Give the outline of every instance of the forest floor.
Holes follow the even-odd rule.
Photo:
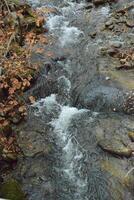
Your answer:
[[[40,67],[36,64],[31,64],[30,59],[33,46],[38,43],[47,44],[47,38],[45,34],[48,31],[43,27],[46,21],[41,13],[39,13],[26,3],[21,3],[18,1],[2,0],[2,4],[0,6],[0,160],[1,166],[0,173],[4,173],[6,169],[14,167],[17,162],[17,158],[20,153],[20,150],[17,144],[16,139],[16,132],[14,126],[16,126],[26,119],[27,113],[27,103],[30,104],[35,102],[35,97],[31,96],[28,97],[28,102],[23,98],[25,92],[30,89],[34,82],[36,81],[38,72]],[[41,48],[36,51],[40,52]]]

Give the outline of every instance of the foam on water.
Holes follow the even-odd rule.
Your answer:
[[[68,129],[73,118],[75,118],[75,115],[80,114],[87,111],[83,109],[79,110],[76,108],[75,107],[63,106],[59,115],[59,117],[58,119],[54,119],[51,124],[54,128],[54,132],[57,136],[58,143],[61,147],[62,145],[63,157],[62,159],[63,167],[61,170],[64,172],[64,176],[67,177],[70,182],[73,183],[76,188],[74,196],[76,197],[75,199],[81,199],[81,191],[85,188],[87,184],[87,180],[77,176],[75,173],[76,167],[78,172],[80,167],[81,169],[81,166],[77,166],[79,162],[83,157],[83,151],[82,153],[81,148],[79,145],[77,140],[77,144],[75,143],[74,142],[75,135],[72,135],[72,133],[70,133]]]
[[[57,15],[55,16],[50,16],[47,22],[47,26],[48,26],[50,31],[52,32],[55,31],[59,31],[63,29],[63,27],[65,27],[69,24],[66,20],[65,22],[65,18],[66,17]]]
[[[82,3],[84,2],[78,4],[78,3],[67,1],[68,6],[64,7],[61,9],[64,16],[69,16],[73,14],[75,15],[76,13],[78,16],[80,9],[81,11],[81,7],[82,9],[85,5],[85,3]]]
[[[52,109],[54,104],[57,104],[56,99],[56,95],[55,94],[51,94],[51,95],[45,98],[43,98],[40,100],[34,103],[32,106],[33,107],[36,109],[34,114],[37,116],[41,115],[42,114],[42,110],[45,106],[46,111],[51,112]]]
[[[102,15],[107,16],[108,16],[110,11],[110,7],[108,6],[106,7],[102,7],[100,11]]]
[[[60,136],[67,135],[67,130],[73,116],[75,114],[79,112],[80,111],[76,108],[75,107],[63,106],[62,109],[61,114],[60,112],[59,118],[54,121],[53,120],[53,125],[55,129],[55,133],[56,132],[60,133]]]
[[[62,89],[68,93],[70,92],[71,88],[71,84],[70,80],[63,75],[64,76],[60,76],[58,79],[59,87],[61,88],[64,88]],[[63,84],[63,87],[62,86]]]
[[[76,9],[77,6],[75,5],[79,5],[79,7],[77,9],[82,7],[82,4],[81,6],[78,4],[70,2],[69,5],[70,6],[65,7],[60,10],[61,14],[62,15],[52,15],[48,18],[47,23],[48,29],[49,27],[50,32],[58,37],[58,42],[61,47],[64,47],[77,42],[80,35],[82,35],[82,31],[77,28],[78,27],[70,26],[69,19],[72,13],[73,15],[77,14],[75,9]]]
[[[71,26],[70,28],[69,23],[68,21],[65,21],[65,17],[63,16],[52,16],[54,17],[50,17],[47,22],[47,26],[48,26],[50,31],[55,35],[60,39],[58,39],[60,46],[65,47],[63,46],[68,45],[76,43],[78,38],[82,32],[83,31],[81,31],[76,27]]]
[[[72,44],[76,43],[78,38],[82,32],[77,28],[75,27],[63,27],[63,30],[61,38],[60,36],[61,45],[64,47],[66,45]]]

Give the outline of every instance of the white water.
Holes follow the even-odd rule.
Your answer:
[[[49,123],[53,128],[53,133],[55,138],[56,136],[57,143],[56,141],[57,145],[58,146],[62,148],[62,155],[61,162],[63,163],[59,163],[59,167],[62,166],[61,168],[58,168],[58,172],[60,169],[60,172],[64,175],[63,179],[67,179],[70,184],[75,186],[74,199],[78,199],[82,200],[81,193],[85,190],[87,183],[87,179],[85,178],[87,177],[83,178],[79,174],[82,167],[79,161],[83,158],[83,152],[85,151],[80,145],[77,140],[74,131],[73,133],[69,131],[69,128],[73,119],[79,115],[80,115],[85,112],[87,112],[87,110],[83,109],[78,110],[78,109],[74,107],[64,106],[60,105],[57,101],[56,99],[56,95],[53,94],[37,102],[31,106],[35,108],[35,112],[34,114],[39,117],[42,115],[43,110],[45,110],[45,112],[46,118],[48,114],[54,112],[58,109],[59,109],[59,113],[57,114],[57,118],[51,118]],[[76,173],[76,167],[77,169],[77,176]]]
[[[54,129],[54,134],[56,134],[57,141],[57,145],[58,145],[63,148],[62,149],[62,158],[61,160],[62,164],[62,168],[58,169],[59,170],[64,174],[64,179],[67,179],[68,181],[69,182],[75,186],[75,191],[73,195],[74,199],[79,199],[83,200],[81,195],[87,184],[87,182],[86,178],[82,178],[77,174],[76,176],[76,167],[78,167],[77,171],[79,174],[79,170],[82,166],[78,164],[79,162],[83,157],[82,147],[79,144],[75,136],[75,133],[70,132],[68,129],[70,125],[73,118],[78,115],[84,112],[86,112],[86,110],[78,110],[77,108],[73,107],[65,106],[61,106],[61,110],[59,115],[57,119],[53,119],[51,123]],[[76,44],[80,35],[82,34],[82,31],[77,28],[78,27],[70,26],[69,20],[68,20],[70,16],[75,14],[76,10],[77,10],[83,6],[83,5],[70,2],[69,1],[69,6],[64,7],[59,11],[63,14],[59,16],[50,16],[49,21],[48,19],[47,25],[52,33],[58,37],[58,41],[60,46],[63,47],[70,45]],[[69,93],[69,92],[71,88],[71,84],[69,80],[64,76],[65,77],[59,77],[59,80],[64,79],[66,83],[67,92]],[[70,75],[70,69],[71,67],[69,61],[68,61],[66,65],[64,67],[68,72]]]
[[[75,133],[69,132],[69,128],[73,119],[76,116],[88,111],[83,109],[79,110],[77,108],[68,106],[60,105],[56,100],[56,95],[52,93],[52,95],[43,99],[32,105],[35,109],[35,115],[40,117],[45,109],[45,115],[49,115],[49,113],[55,112],[59,109],[57,113],[56,118],[52,117],[49,123],[53,128],[53,133],[56,138],[57,142],[57,146],[59,146],[62,150],[62,157],[57,170],[63,174],[63,179],[67,179],[68,184],[73,185],[75,189],[73,195],[73,200],[84,200],[82,196],[83,192],[87,185],[87,181],[86,177],[82,177],[80,172],[82,167],[80,161],[84,156],[83,152],[85,151],[80,145],[76,138]],[[69,16],[76,14],[76,11],[80,9],[84,4],[78,4],[69,2],[68,6],[64,7],[65,8],[60,9],[61,15],[50,15],[47,22],[50,33],[58,38],[58,42],[60,47],[67,47],[65,46],[76,44],[80,35],[82,34],[82,31],[77,28],[78,27],[70,26]],[[61,76],[58,80],[59,84],[64,80],[64,87],[67,93],[69,94],[71,87],[71,82],[65,76]],[[68,72],[70,76],[70,62],[68,61],[64,67]],[[61,187],[65,187],[62,184]]]
[[[64,76],[60,76],[58,79],[58,87],[61,91],[62,89],[62,93],[63,91],[65,95],[66,93],[66,96],[69,96],[71,88],[71,84],[70,80],[63,75]]]
[[[58,42],[60,47],[64,47],[69,45],[72,44],[76,44],[80,35],[81,37],[83,34],[83,32],[76,27],[72,26],[70,26],[70,23],[68,19],[69,18],[71,14],[75,15],[77,10],[81,8],[84,4],[78,4],[70,2],[69,1],[69,5],[59,10],[61,14],[62,15],[52,15],[48,18],[47,25],[52,34],[58,37]]]
[[[100,11],[103,16],[109,16],[110,11],[110,7],[108,6],[106,7],[102,7]]]
[[[61,106],[61,110],[58,118],[52,120],[51,125],[53,126],[54,130],[54,134],[56,134],[57,142],[57,146],[58,144],[61,148],[62,146],[62,161],[63,167],[59,170],[64,174],[64,178],[67,178],[69,182],[75,186],[75,192],[73,195],[75,200],[76,199],[82,199],[81,194],[85,189],[87,185],[87,181],[86,177],[84,178],[82,178],[75,173],[77,166],[78,170],[77,168],[78,173],[82,166],[78,164],[79,162],[83,157],[83,153],[84,149],[80,146],[75,136],[75,133],[70,132],[68,129],[70,125],[72,120],[78,115],[82,114],[82,113],[88,111],[83,109],[79,110],[77,108],[73,107],[65,106]]]
[[[36,102],[31,106],[35,108],[36,108],[35,113],[34,111],[35,116],[39,116],[42,115],[42,112],[45,107],[46,114],[47,113],[53,112],[52,111],[54,106],[57,105],[56,99],[56,95],[54,94],[50,94],[52,95],[45,98],[42,98],[42,99]]]
[[[59,45],[63,47],[67,45],[73,44],[77,42],[78,38],[82,32],[83,31],[81,31],[76,27],[71,27],[70,28],[69,23],[68,21],[64,21],[66,20],[64,16],[53,16],[48,19],[47,25],[50,31],[59,38],[58,41],[59,41]]]

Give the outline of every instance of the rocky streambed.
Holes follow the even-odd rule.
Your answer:
[[[106,1],[101,0],[85,1],[48,1],[43,1],[30,1],[35,7],[41,10],[48,8],[54,9],[53,13],[48,13],[46,26],[49,31],[50,43],[44,47],[44,52],[38,54],[33,52],[32,62],[37,63],[41,63],[42,67],[35,85],[24,95],[32,95],[37,97],[38,101],[28,108],[28,116],[27,121],[18,128],[18,134],[17,139],[23,154],[19,159],[18,165],[11,176],[20,182],[26,195],[26,199],[53,200],[73,200],[133,200],[134,198],[134,101],[134,51],[133,47],[134,41],[134,1],[130,0]]]

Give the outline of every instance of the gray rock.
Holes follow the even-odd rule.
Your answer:
[[[132,149],[126,146],[121,140],[122,139],[117,138],[113,138],[111,139],[103,139],[98,142],[98,144],[103,150],[111,153],[117,155],[121,156],[130,157],[132,154]]]

